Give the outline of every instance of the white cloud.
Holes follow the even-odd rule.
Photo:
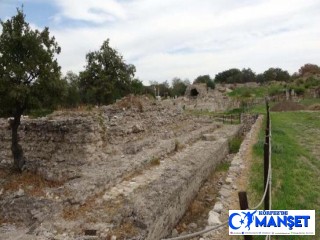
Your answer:
[[[124,9],[119,3],[114,0],[67,0],[69,1],[63,0],[55,0],[57,6],[61,8],[61,12],[53,18],[58,22],[63,20],[63,18],[67,18],[75,20],[80,20],[97,23],[103,23],[107,21],[115,21],[119,19],[124,19],[126,14]]]
[[[62,52],[59,60],[64,72],[70,70],[77,71],[81,70],[85,63],[85,55],[88,51],[98,49],[105,39],[110,38],[111,46],[117,49],[129,63],[133,63],[137,68],[137,74],[146,84],[151,80],[163,81],[171,79],[175,76],[192,79],[201,74],[209,74],[213,76],[220,71],[233,67],[250,67],[257,72],[261,72],[272,66],[278,66],[293,72],[297,70],[302,64],[309,62],[320,64],[320,29],[317,25],[320,21],[319,11],[320,3],[316,0],[248,0],[244,1],[228,0],[201,0],[124,0],[120,1],[110,0],[70,1],[54,0],[61,10],[55,18],[60,18],[62,27],[51,29],[57,40],[62,47]],[[66,19],[85,21],[93,24],[82,27],[63,28],[63,24]]]

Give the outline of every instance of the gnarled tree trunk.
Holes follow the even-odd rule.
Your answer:
[[[17,111],[14,115],[14,119],[10,121],[11,128],[12,132],[12,139],[11,150],[13,155],[14,163],[14,168],[19,171],[22,171],[25,164],[25,160],[22,147],[21,146],[19,143],[19,139],[18,130],[20,124],[21,116],[23,111]]]

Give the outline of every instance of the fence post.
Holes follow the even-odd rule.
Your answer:
[[[240,209],[243,210],[247,210],[249,208],[248,204],[247,193],[245,192],[238,192],[239,201],[240,205]],[[253,240],[253,237],[250,235],[244,235],[244,240]]]
[[[267,190],[264,203],[264,208],[265,210],[269,210],[269,200],[270,202],[269,196],[270,186],[268,185],[267,187],[267,185],[268,181],[269,163],[269,157],[270,151],[269,153],[270,147],[269,149],[270,138],[269,134],[270,126],[270,117],[268,101],[266,101],[267,117],[267,121],[265,133],[264,155],[264,190],[266,190],[266,186],[267,188]]]

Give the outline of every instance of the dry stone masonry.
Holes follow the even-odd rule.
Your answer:
[[[27,171],[20,176],[16,176],[8,170],[11,163],[10,142],[10,131],[7,120],[2,119],[0,123],[0,239],[74,239],[140,239],[157,240],[169,235],[186,210],[207,177],[228,153],[228,140],[242,131],[242,125],[222,125],[204,117],[196,117],[181,110],[178,106],[179,100],[174,104],[152,101],[145,97],[138,98],[130,96],[112,105],[98,108],[85,112],[57,112],[43,119],[24,119],[19,130],[21,143],[28,161]],[[41,176],[44,180],[38,179],[39,187],[32,184],[34,172]]]

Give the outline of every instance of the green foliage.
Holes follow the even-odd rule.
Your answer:
[[[53,109],[48,109],[42,108],[40,109],[34,109],[30,111],[26,114],[32,118],[35,118],[44,117],[52,113],[53,111]]]
[[[183,81],[182,80],[178,78],[174,78],[172,81],[172,88],[171,93],[173,97],[176,96],[183,96],[185,93],[187,87],[190,83],[187,80]]]
[[[304,86],[295,86],[292,88],[298,96],[300,96],[304,94],[305,90]]]
[[[243,112],[243,108],[236,108],[229,110],[226,112],[224,113],[228,115],[233,114],[239,114]]]
[[[231,165],[231,163],[229,162],[224,162],[220,163],[216,168],[215,171],[218,172],[227,172],[229,169]]]
[[[313,98],[309,99],[302,99],[300,102],[300,104],[307,105],[305,106],[310,106],[316,104],[320,104],[320,98]]]
[[[312,76],[308,78],[307,78],[305,82],[305,87],[308,88],[316,87],[320,87],[320,79],[318,78],[314,78],[316,77]]]
[[[265,82],[276,81],[286,81],[286,82],[290,80],[290,74],[285,70],[280,69],[282,68],[269,68],[269,69],[265,71],[262,75],[260,75],[258,79],[261,83]]]
[[[285,92],[285,88],[282,85],[278,84],[265,84],[267,85],[262,85],[258,87],[238,87],[228,94],[229,96],[241,99],[247,99],[255,97],[262,98],[269,95],[269,96],[273,96]]]
[[[131,91],[133,94],[140,95],[144,93],[145,89],[144,85],[143,85],[142,81],[141,81],[138,79],[133,79],[131,82]]]
[[[64,83],[65,83],[66,93],[64,100],[64,104],[62,104],[66,107],[75,107],[79,106],[81,102],[80,85],[80,80],[78,75],[70,71],[69,71],[63,79]]]
[[[215,88],[214,80],[212,79],[211,79],[210,75],[201,75],[199,76],[194,80],[193,84],[200,83],[206,83],[207,87],[213,89]]]
[[[172,95],[171,93],[171,89],[169,85],[168,81],[165,81],[161,83],[159,83],[156,81],[150,81],[150,86],[148,88],[148,93],[154,96],[158,95],[162,97],[167,97]]]
[[[17,14],[10,19],[4,22],[0,21],[2,27],[2,31],[0,37],[0,102],[1,116],[7,116],[20,115],[26,110],[43,107],[52,108],[60,102],[61,95],[64,94],[64,84],[60,79],[60,69],[54,55],[60,53],[60,48],[56,42],[54,37],[49,37],[49,29],[46,28],[42,31],[31,29],[29,25],[25,20],[25,16],[22,10],[17,9]]]
[[[215,82],[220,83],[239,83],[254,82],[256,81],[256,77],[255,73],[249,68],[247,69],[243,68],[241,72],[240,70],[236,68],[234,68],[218,73],[215,77]]]
[[[239,151],[241,143],[242,143],[243,139],[241,136],[236,136],[230,140],[229,143],[229,153],[237,153]]]
[[[109,46],[109,38],[101,46],[100,50],[88,53],[86,56],[87,63],[85,71],[80,73],[80,90],[84,103],[97,104],[99,105],[104,104],[109,104],[122,97],[130,93],[132,79],[136,70],[134,66],[125,63],[122,56],[114,49]]]

